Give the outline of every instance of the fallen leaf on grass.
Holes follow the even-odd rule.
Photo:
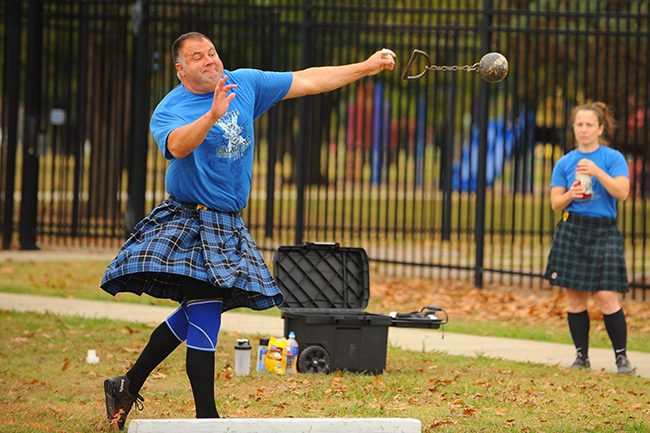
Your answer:
[[[400,403],[396,404],[392,404],[390,408],[391,410],[398,411],[403,411],[412,406],[407,403]]]
[[[40,386],[47,385],[48,382],[42,382],[36,379],[34,379],[30,382],[23,382],[23,385],[29,385]]]
[[[435,384],[439,384],[448,385],[452,383],[452,381],[448,379],[441,379],[435,378],[433,379],[432,379],[427,382],[427,386],[431,387],[435,385]]]
[[[436,428],[442,425],[456,425],[457,421],[450,419],[440,419],[442,420],[437,420],[430,424],[429,429]]]
[[[61,371],[64,372],[68,369],[70,364],[70,360],[67,358],[66,357],[62,366]]]

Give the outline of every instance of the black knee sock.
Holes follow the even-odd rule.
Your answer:
[[[569,327],[573,341],[579,356],[586,360],[588,356],[590,319],[589,318],[588,311],[586,310],[579,313],[574,313],[568,312],[567,315]]]
[[[180,343],[164,321],[154,330],[150,337],[149,341],[134,365],[126,374],[130,381],[129,392],[134,395],[138,393],[147,378],[151,373]]]
[[[615,357],[622,355],[626,356],[627,326],[624,311],[621,309],[614,313],[607,315],[603,315],[606,329],[612,343],[615,353]]]
[[[215,403],[214,394],[214,366],[215,356],[214,352],[195,350],[188,347],[186,358],[186,369],[191,385],[196,407],[196,418],[219,418]]]

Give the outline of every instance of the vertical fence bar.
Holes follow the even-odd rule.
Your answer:
[[[150,71],[149,64],[149,0],[139,0],[134,3],[132,17],[134,50],[133,62],[132,121],[132,134],[131,157],[128,181],[128,195],[126,215],[126,228],[127,234],[131,232],[135,226],[144,216],[147,168],[148,132]]]
[[[4,157],[5,168],[4,191],[4,199],[3,235],[2,249],[9,249],[12,241],[14,224],[14,199],[16,168],[19,104],[20,75],[19,71],[20,57],[22,42],[21,34],[22,20],[22,2],[18,0],[9,0],[6,5],[7,15],[6,27],[5,76],[5,99],[6,105],[4,109],[6,113],[6,149]]]
[[[38,197],[39,162],[38,143],[42,137],[40,133],[41,107],[42,71],[43,41],[43,0],[29,0],[28,20],[27,61],[25,100],[23,159],[20,235],[20,247],[24,250],[31,250],[36,249]]]
[[[479,150],[477,176],[476,199],[476,211],[475,234],[476,249],[475,264],[475,279],[474,283],[477,288],[483,288],[484,260],[485,213],[486,203],[486,172],[488,119],[489,113],[489,97],[490,91],[488,82],[482,79],[480,83],[479,100]],[[481,28],[482,51],[485,53],[490,50],[491,40],[491,26],[492,0],[484,0],[483,5],[483,12]]]
[[[299,129],[296,147],[296,153],[294,161],[294,165],[296,172],[296,223],[294,241],[297,246],[303,242],[305,220],[305,200],[306,172],[307,166],[305,162],[306,151],[308,136],[308,117],[310,97],[304,96],[298,102],[298,109]],[[301,68],[304,69],[311,66],[311,0],[303,0],[302,9],[301,36]]]
[[[442,220],[441,239],[448,242],[451,238],[452,193],[452,175],[455,123],[458,74],[453,73],[450,77],[451,80],[447,108],[447,126],[444,138],[441,169],[442,167]],[[458,20],[454,20],[451,32],[452,46],[450,55],[449,64],[454,65],[458,64],[459,38]]]
[[[78,41],[78,61],[77,114],[76,143],[74,155],[74,163],[72,233],[75,238],[79,235],[80,215],[80,200],[82,181],[82,173],[84,153],[84,147],[86,131],[86,111],[88,68],[88,47],[89,39],[88,22],[89,16],[87,3],[83,3],[80,8],[79,14],[79,21],[80,27]]]
[[[269,238],[273,237],[274,228],[275,188],[275,170],[277,155],[277,135],[278,115],[277,108],[272,108],[268,114],[269,118],[268,129],[268,145],[266,193],[265,214],[265,236]],[[271,34],[271,53],[270,66],[273,71],[279,70],[279,56],[280,34],[280,8],[274,7],[272,11]]]
[[[650,218],[650,173],[647,172],[650,167],[650,147],[647,143],[650,143],[650,127],[646,127],[642,135],[642,141],[646,144],[643,151],[636,150],[641,154],[637,156],[641,159],[641,184],[639,188],[640,192],[641,204],[640,203],[642,227],[640,245],[641,243],[641,269],[639,269],[640,275],[637,279],[633,272],[632,276],[639,286],[644,288],[650,285],[649,270],[644,257],[650,253],[648,238],[650,238],[650,224],[647,223]],[[650,122],[650,86],[646,82],[644,100],[646,101],[643,110],[646,122]],[[646,39],[646,44],[645,58],[650,60],[650,42]],[[650,76],[650,62],[646,61],[645,71],[642,76],[646,77]],[[647,15],[649,11],[646,6],[645,28],[647,32],[650,22],[650,20]],[[642,297],[644,301],[650,299],[650,291],[644,289]],[[632,265],[636,266],[636,262]]]

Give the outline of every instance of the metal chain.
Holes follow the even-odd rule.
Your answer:
[[[445,71],[477,71],[480,63],[476,63],[472,65],[466,65],[460,66],[456,65],[452,66],[443,66],[433,65],[424,67],[426,70]]]

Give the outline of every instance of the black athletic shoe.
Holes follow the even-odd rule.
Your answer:
[[[632,367],[630,362],[626,356],[622,355],[618,355],[616,359],[617,373],[620,374],[630,374],[634,372],[634,368]]]
[[[133,396],[128,390],[130,382],[127,376],[120,376],[104,380],[104,387],[106,399],[106,407],[108,419],[113,430],[123,430],[126,418],[135,402],[137,410],[142,410],[144,398],[139,394]]]
[[[588,358],[583,358],[579,353],[573,363],[569,368],[574,369],[578,369],[582,368],[586,369],[590,369],[590,362]]]

